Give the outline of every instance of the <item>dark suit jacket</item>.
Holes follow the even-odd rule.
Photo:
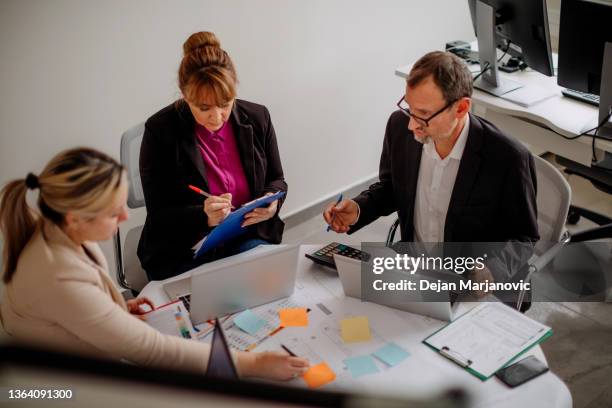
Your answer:
[[[506,135],[489,122],[474,115],[470,115],[470,129],[451,198],[445,223],[444,242],[505,242],[509,241],[536,242],[539,238],[537,221],[535,164],[532,156],[522,144]],[[379,181],[355,198],[360,207],[360,218],[348,233],[354,232],[380,217],[398,211],[402,241],[414,241],[414,214],[418,175],[423,145],[415,140],[413,134],[407,127],[407,118],[398,110],[391,115],[387,125],[379,170]]]
[[[193,257],[191,247],[209,231],[207,216],[203,210],[204,197],[190,190],[189,183],[209,191],[203,159],[196,145],[195,120],[185,102],[178,102],[162,109],[147,120],[140,153],[140,171],[147,211],[147,217],[138,248],[138,255],[143,267],[151,278],[160,279],[175,275],[178,267]],[[230,119],[233,125],[240,156],[252,198],[256,198],[267,192],[287,191],[276,139],[269,112],[264,106],[241,100],[236,100]],[[280,243],[284,227],[277,212],[273,218],[250,227],[247,237],[264,239],[273,243]],[[280,211],[282,199],[278,207]]]

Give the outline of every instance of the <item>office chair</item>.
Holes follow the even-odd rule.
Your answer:
[[[565,229],[565,223],[571,202],[571,188],[561,172],[546,160],[534,155],[536,169],[537,185],[538,228],[540,239],[534,249],[534,254],[529,261],[529,270],[526,281],[530,279],[532,275],[545,267],[570,239],[569,234]],[[388,232],[386,244],[390,247],[393,243],[396,231],[399,225],[399,219],[395,220]],[[525,293],[520,293],[517,301],[516,308],[522,310]]]
[[[585,230],[572,236],[572,241],[582,241],[609,238],[612,238],[612,218],[588,209],[571,205],[568,216],[568,223],[574,225],[583,217],[599,225],[591,229]],[[556,162],[565,168],[563,171],[569,175],[575,175],[590,181],[595,188],[608,194],[612,195],[612,172],[607,171],[585,166],[562,157],[556,156]]]
[[[571,238],[571,242],[579,242],[599,240],[612,238],[612,218],[603,214],[578,206],[571,205],[567,220],[570,225],[574,225],[583,217],[598,225],[595,227],[572,234]],[[583,178],[589,181],[595,188],[608,194],[612,195],[612,172],[583,165],[556,155],[555,159],[557,163],[564,167],[564,172],[569,175],[575,175]],[[608,290],[606,302],[612,302],[612,288]]]
[[[537,183],[538,231],[541,238],[536,244],[532,258],[528,262],[528,273],[524,280],[529,282],[534,274],[545,268],[571,239],[569,232],[565,228],[565,224],[569,211],[571,199],[571,188],[562,173],[553,165],[539,156],[533,156],[535,160]],[[516,306],[517,310],[521,310],[527,292],[523,291],[519,295]]]
[[[131,291],[135,296],[149,282],[145,272],[142,268],[136,253],[138,242],[143,229],[143,224],[129,230],[126,235],[124,250],[122,250],[120,231],[118,230],[113,240],[118,282],[120,286]],[[130,209],[141,208],[145,206],[144,194],[140,177],[139,164],[140,148],[144,131],[144,123],[140,123],[124,132],[121,138],[120,161],[126,168],[129,185],[128,199],[127,204]]]

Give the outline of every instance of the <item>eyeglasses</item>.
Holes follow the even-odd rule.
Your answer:
[[[425,127],[429,127],[429,122],[456,102],[458,100],[453,100],[427,118],[422,118],[418,116],[413,114],[410,110],[409,106],[405,100],[405,96],[402,96],[400,100],[396,104],[397,106],[403,114],[410,118],[413,118],[416,122]]]

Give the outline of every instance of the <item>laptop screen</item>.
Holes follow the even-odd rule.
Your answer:
[[[228,345],[221,324],[218,319],[215,319],[215,327],[212,340],[206,376],[227,379],[238,379],[237,371]]]

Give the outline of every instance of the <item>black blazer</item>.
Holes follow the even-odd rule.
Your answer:
[[[464,152],[461,159],[445,222],[444,242],[506,242],[510,241],[535,242],[539,239],[537,220],[535,163],[530,153],[522,144],[506,135],[489,122],[474,115],[470,115],[470,128]],[[407,118],[398,110],[391,115],[387,125],[379,169],[379,181],[355,198],[360,207],[360,217],[356,225],[352,226],[349,233],[354,232],[382,216],[386,216],[397,210],[401,229],[401,241],[414,241],[414,211],[419,169],[423,145],[416,141],[407,126]]]
[[[175,275],[178,267],[193,257],[192,246],[210,231],[203,207],[204,198],[188,188],[189,183],[209,191],[204,163],[196,144],[195,133],[195,120],[185,102],[178,102],[162,109],[147,120],[140,152],[140,172],[147,210],[146,220],[137,251],[142,266],[152,279],[162,279]],[[252,198],[256,198],[267,192],[287,191],[276,139],[269,112],[265,106],[236,99],[230,118],[233,126],[241,160]],[[273,218],[250,227],[247,237],[264,239],[273,243],[280,243],[284,227],[277,212]],[[279,211],[284,200],[279,200]]]

